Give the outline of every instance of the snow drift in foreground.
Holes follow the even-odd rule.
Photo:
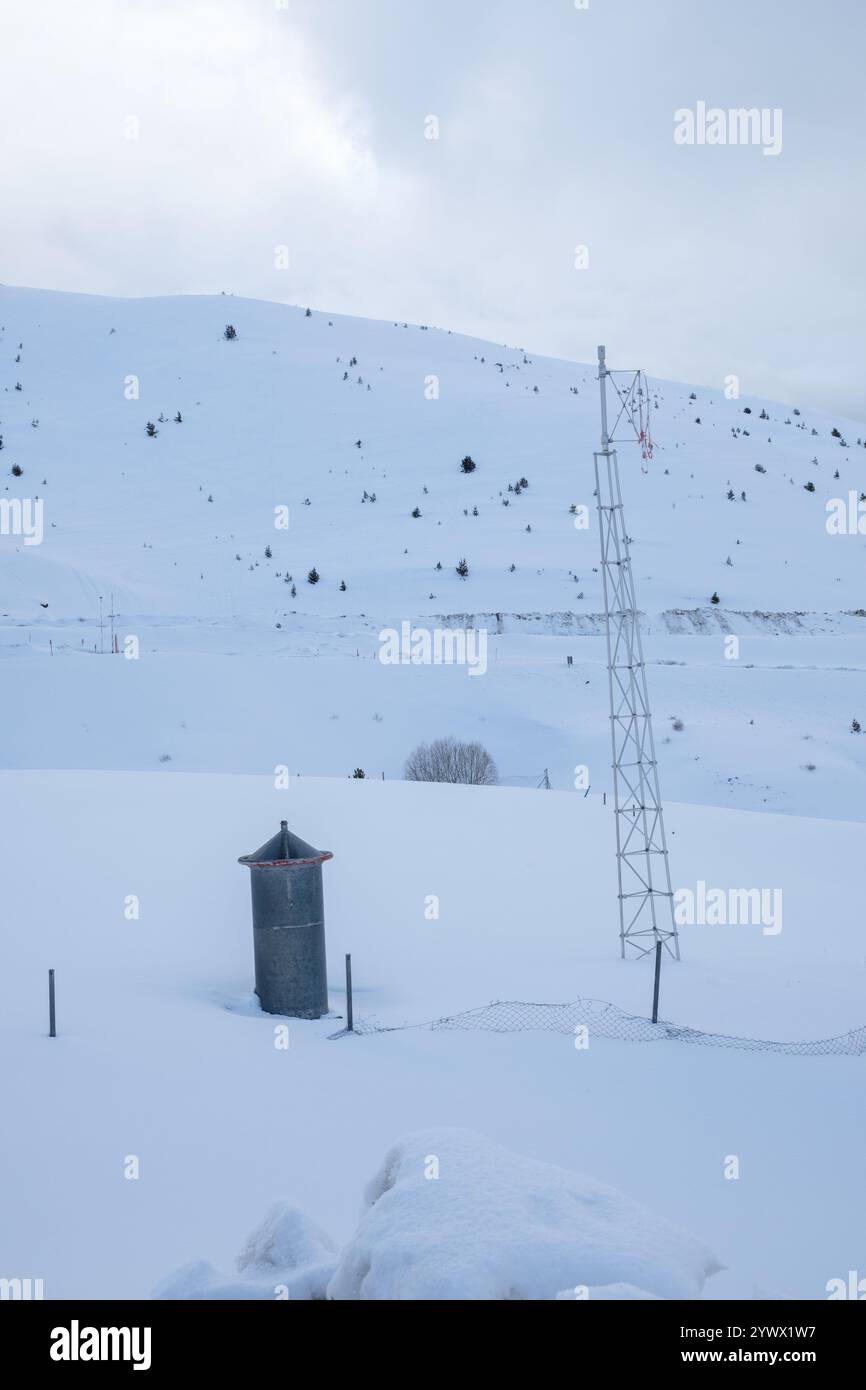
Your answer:
[[[392,1148],[365,1193],[368,1208],[353,1239],[343,1252],[328,1293],[336,1299],[551,1299],[567,1288],[578,1290],[625,1283],[663,1298],[697,1298],[707,1277],[721,1268],[712,1253],[621,1193],[587,1177],[517,1155],[470,1131],[438,1128],[407,1137]]]
[[[153,1296],[164,1299],[290,1298],[295,1299],[448,1300],[698,1298],[706,1279],[723,1267],[704,1245],[624,1195],[585,1176],[515,1154],[469,1130],[441,1128],[412,1134],[393,1145],[365,1192],[366,1209],[356,1233],[339,1256],[328,1237],[286,1202],[276,1204],[249,1239],[238,1261],[239,1278],[225,1281],[206,1263],[191,1264],[157,1286]]]
[[[205,1261],[193,1262],[159,1283],[153,1292],[154,1298],[176,1300],[264,1300],[285,1299],[305,1301],[325,1298],[327,1286],[337,1264],[337,1249],[327,1234],[288,1202],[281,1200],[272,1206],[248,1239],[236,1262],[239,1277],[227,1280]]]

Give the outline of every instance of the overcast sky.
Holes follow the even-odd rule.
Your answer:
[[[443,0],[4,0],[0,6],[0,281],[11,284],[129,296],[226,291],[366,316],[429,323],[587,362],[605,340],[611,364],[717,387],[735,373],[744,391],[866,418],[863,339],[866,4],[859,0],[611,0]],[[782,152],[766,156],[761,145],[676,144],[674,112],[707,107],[782,110]],[[577,246],[587,247],[588,266],[575,268]],[[281,246],[288,247],[288,269],[274,263]],[[430,115],[439,121],[439,139],[428,139]]]

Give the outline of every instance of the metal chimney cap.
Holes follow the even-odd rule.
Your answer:
[[[321,864],[334,857],[332,852],[318,850],[288,830],[287,822],[283,821],[279,832],[252,854],[239,857],[238,862],[251,868],[284,868],[307,867]]]

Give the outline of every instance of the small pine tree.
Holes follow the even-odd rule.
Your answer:
[[[470,474],[475,471],[477,466],[471,456],[467,455],[461,460],[461,469],[464,474]]]
[[[293,582],[290,592],[292,598],[296,598],[297,594],[296,586]]]
[[[362,768],[358,767],[353,771],[352,778],[356,780],[362,780],[366,779],[366,774]]]
[[[416,519],[421,518],[422,514],[419,508],[417,506],[412,510],[411,516]]]
[[[809,492],[813,494],[816,490],[815,484],[810,480],[804,485],[804,489]]]
[[[152,422],[147,422],[145,429],[146,429],[146,433],[149,437],[153,438],[157,436],[159,432],[156,425]]]
[[[310,585],[314,585],[318,583],[320,578],[315,566],[308,572],[307,581]]]
[[[465,558],[461,558],[456,567],[456,572],[461,579],[466,579],[469,574],[469,566]]]
[[[340,592],[347,592],[347,586],[345,580],[341,580],[340,585]]]
[[[308,307],[305,312],[305,318],[310,318],[312,317],[312,313],[310,308]]]
[[[272,550],[269,544],[265,548],[264,554],[265,558],[270,559],[272,558]]]
[[[235,327],[231,324],[226,324],[223,335],[225,340],[234,340],[238,337]]]
[[[174,423],[183,423],[182,416],[180,410],[178,410],[174,418]]]
[[[720,598],[717,592],[714,592],[711,598],[711,604],[716,605],[720,605]]]
[[[18,477],[23,476],[23,470],[21,466],[17,463],[12,466],[11,472],[13,476]]]
[[[856,718],[852,720],[851,732],[859,734],[861,731],[861,724]]]

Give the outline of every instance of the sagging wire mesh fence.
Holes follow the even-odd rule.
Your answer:
[[[633,1042],[673,1041],[733,1049],[771,1052],[801,1056],[836,1055],[862,1056],[866,1051],[866,1025],[838,1036],[821,1040],[783,1041],[747,1038],[707,1032],[661,1020],[654,1025],[649,1019],[628,1014],[613,1004],[593,999],[580,999],[557,1005],[515,1001],[497,1002],[482,1007],[418,1024],[379,1024],[373,1019],[355,1019],[353,1032],[368,1035],[419,1028],[441,1031],[469,1030],[502,1033],[541,1031],[575,1035],[580,1028],[588,1028],[590,1035]],[[332,1036],[347,1036],[345,1030]]]

